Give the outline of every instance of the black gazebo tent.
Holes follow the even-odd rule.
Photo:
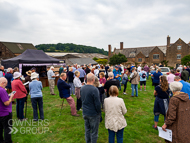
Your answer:
[[[59,65],[60,61],[60,60],[54,58],[49,56],[46,54],[41,50],[28,49],[20,55],[16,57],[9,59],[3,60],[2,59],[1,64],[6,68],[12,67],[10,68],[18,67],[22,69],[22,66],[26,66],[29,65],[33,66],[50,65],[55,65],[53,64]]]

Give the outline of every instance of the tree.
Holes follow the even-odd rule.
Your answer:
[[[99,59],[95,61],[100,64],[106,65],[108,61],[107,59]]]
[[[112,65],[121,64],[122,63],[127,62],[127,58],[125,57],[126,56],[120,53],[118,54],[116,54],[111,57],[110,60],[109,64]]]
[[[93,60],[96,61],[99,59],[96,57],[94,57]]]
[[[190,55],[186,55],[188,56],[184,56],[181,60],[181,64],[183,65],[190,66]]]
[[[164,64],[167,68],[168,67],[168,63],[169,61],[164,60],[161,62],[163,66]]]

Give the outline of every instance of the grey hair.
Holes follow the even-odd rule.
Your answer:
[[[114,77],[114,76],[113,72],[109,72],[108,75],[108,77]]]
[[[95,75],[91,73],[90,73],[88,74],[87,75],[87,82],[91,82],[95,79]]]
[[[9,68],[8,67],[7,72],[9,72],[13,69],[11,68]]]
[[[95,87],[99,87],[100,83],[98,77],[95,77],[94,87],[95,85]]]
[[[175,76],[174,79],[174,81],[182,79],[178,76]]]
[[[170,83],[170,86],[169,84],[170,89],[172,92],[181,91],[181,90],[183,86],[181,82],[173,81],[175,82]]]

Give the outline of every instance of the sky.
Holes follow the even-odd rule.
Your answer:
[[[113,51],[114,47],[119,48],[120,42],[124,42],[124,48],[149,46],[166,45],[166,39],[168,35],[171,37],[171,43],[173,43],[180,38],[187,43],[190,41],[190,0],[74,0],[16,0],[0,0],[0,41],[28,43],[33,43],[34,45],[41,44],[72,43],[91,46],[108,50],[108,45],[111,44]]]

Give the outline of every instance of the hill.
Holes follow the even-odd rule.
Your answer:
[[[96,48],[98,47],[94,47],[83,45],[79,45],[71,43],[59,43],[57,44],[41,44],[34,46],[39,50],[43,50],[45,52],[69,52],[84,53],[97,53],[105,55],[108,55],[108,51],[104,51],[103,47],[102,49]]]

